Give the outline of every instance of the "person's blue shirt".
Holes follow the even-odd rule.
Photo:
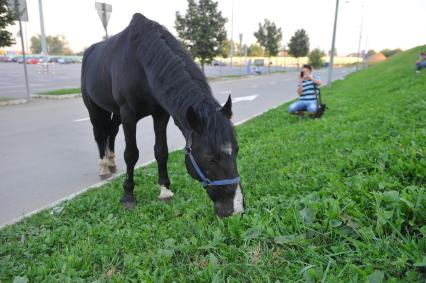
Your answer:
[[[317,86],[316,86],[312,80],[303,80],[302,83],[302,93],[299,98],[299,100],[307,101],[311,101],[316,100],[316,96],[315,94]],[[320,80],[320,77],[316,75],[313,75],[314,79],[319,80]],[[299,81],[297,84],[297,87],[299,87]]]

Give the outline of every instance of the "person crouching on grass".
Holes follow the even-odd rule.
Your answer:
[[[297,86],[298,87],[297,91],[299,96],[299,100],[293,103],[289,106],[288,111],[291,114],[299,115],[303,115],[304,111],[308,111],[311,116],[317,111],[317,107],[316,88],[321,85],[321,83],[318,76],[313,76],[311,73],[312,69],[310,65],[306,64],[302,68],[303,72],[301,72]]]

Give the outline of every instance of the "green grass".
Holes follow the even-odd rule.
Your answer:
[[[5,102],[9,101],[14,100],[14,98],[8,97],[0,97],[0,102]]]
[[[81,93],[81,89],[79,88],[69,88],[67,89],[61,89],[49,91],[43,92],[38,93],[38,94],[45,95],[60,95],[75,94],[79,94]]]
[[[388,60],[335,83],[332,92],[324,88],[322,97],[330,108],[321,120],[301,119],[288,115],[286,104],[236,128],[240,144],[239,167],[245,191],[247,210],[246,215],[221,219],[214,216],[212,204],[199,184],[190,179],[184,168],[182,151],[171,153],[169,167],[175,199],[166,205],[158,201],[156,164],[136,171],[137,208],[132,211],[124,210],[118,202],[122,192],[122,178],[100,188],[83,194],[64,204],[61,213],[46,211],[0,230],[0,281],[9,282],[20,275],[34,282],[257,282],[424,282],[426,267],[426,158],[426,72],[415,74],[413,63],[424,46],[393,56]]]

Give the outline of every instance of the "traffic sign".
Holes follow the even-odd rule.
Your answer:
[[[112,5],[104,3],[99,2],[95,2],[95,8],[97,11],[102,23],[106,33],[106,37],[108,37],[107,31],[107,27],[112,10]]]
[[[28,21],[28,17],[26,0],[8,0],[8,6],[10,7],[17,12],[20,16],[20,20],[23,21]]]

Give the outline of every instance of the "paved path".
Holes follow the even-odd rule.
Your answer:
[[[60,200],[100,181],[98,177],[98,154],[87,112],[80,98],[64,100],[33,100],[26,104],[4,107],[0,107],[0,221],[0,227],[13,222],[25,215]],[[215,97],[222,103],[226,101],[227,93],[231,90],[234,101],[233,110],[234,114],[233,119],[234,123],[239,123],[290,100],[296,97],[295,85],[297,73],[288,73],[249,77],[243,79],[216,81],[211,84]],[[139,165],[154,159],[153,149],[154,137],[151,117],[148,117],[139,122],[137,135],[140,154]],[[168,144],[171,151],[184,146],[184,138],[171,120],[168,129]],[[124,150],[123,132],[120,127],[116,148],[119,172],[126,170],[122,155]],[[336,78],[341,78],[354,69],[339,69],[334,72]],[[321,70],[321,77],[326,78],[326,70]],[[155,183],[151,189],[156,189]]]
[[[35,94],[46,91],[67,88],[76,88],[80,87],[80,83],[81,63],[73,64],[47,64],[49,72],[44,72],[43,64],[32,65],[28,65],[28,71],[30,94]],[[4,97],[19,98],[19,99],[26,98],[26,90],[25,83],[24,68],[22,64],[14,63],[0,63],[0,98]],[[205,66],[205,72],[208,77],[218,77],[234,75],[245,75],[246,71],[245,67],[215,66]],[[272,67],[270,72],[286,70],[282,67]],[[262,67],[263,72],[268,72],[268,67]]]

